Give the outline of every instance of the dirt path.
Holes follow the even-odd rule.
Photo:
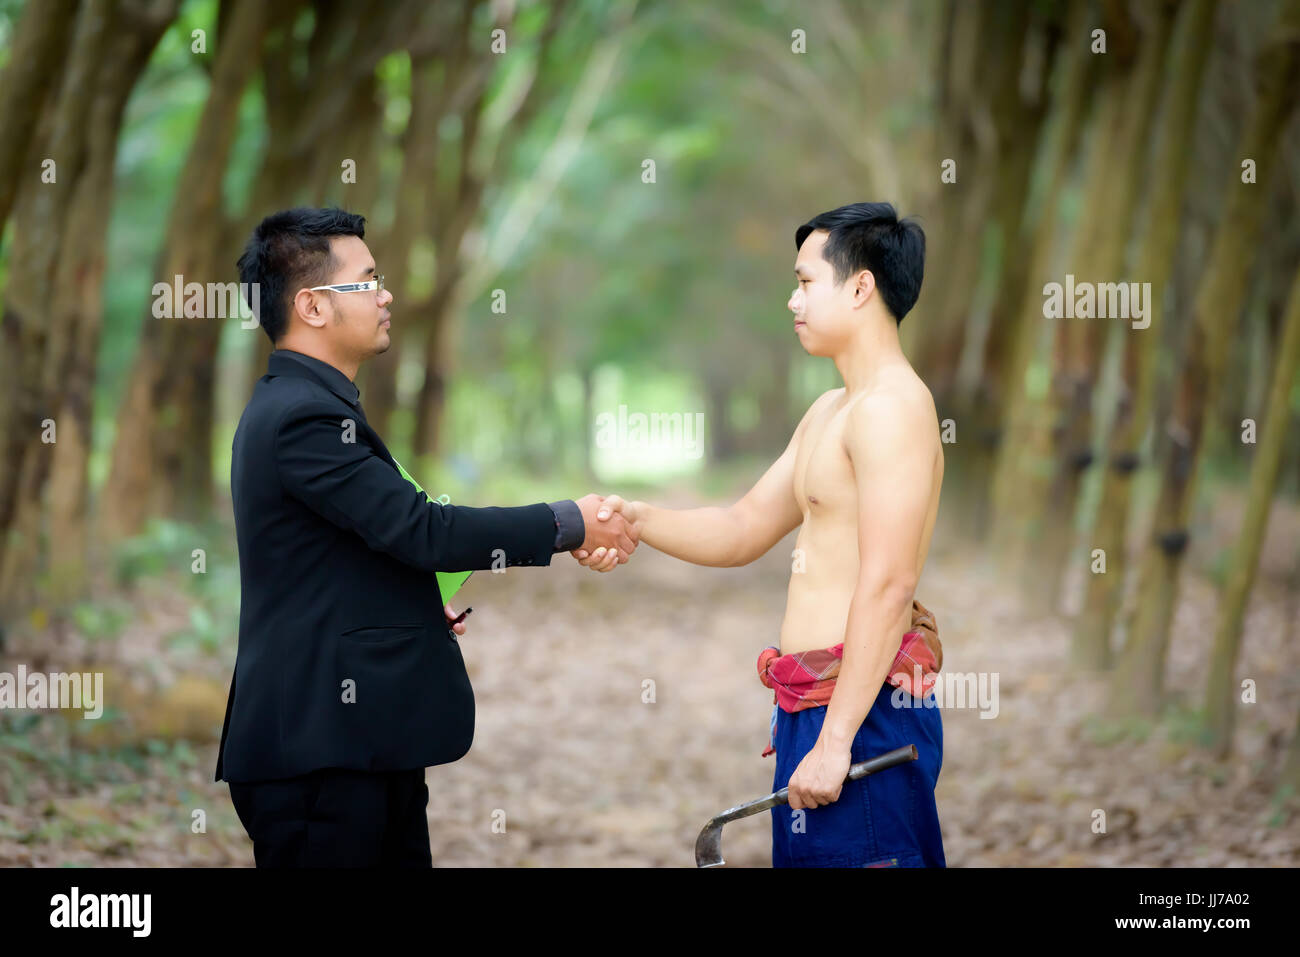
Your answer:
[[[772,699],[754,676],[757,651],[777,638],[793,537],[756,564],[740,569],[696,569],[646,549],[614,574],[594,575],[562,555],[551,568],[477,574],[457,601],[476,607],[463,648],[477,694],[477,727],[473,750],[461,762],[428,770],[430,839],[436,866],[691,866],[694,837],[711,814],[772,789],[772,758],[761,758]],[[1300,703],[1300,669],[1283,620],[1285,594],[1277,581],[1262,579],[1249,620],[1241,673],[1258,677],[1261,702],[1242,712],[1235,759],[1225,770],[1177,738],[1176,719],[1141,743],[1102,744],[1086,720],[1104,689],[1099,680],[1064,676],[1068,631],[1063,620],[1024,621],[1007,585],[993,578],[977,548],[947,549],[937,542],[917,596],[936,613],[945,650],[944,671],[998,673],[998,716],[984,719],[976,707],[944,709],[945,756],[937,794],[949,866],[1231,866],[1300,864],[1300,826],[1271,812],[1268,796]],[[25,782],[25,801],[0,805],[0,864],[251,864],[251,848],[234,814],[225,786],[211,783],[216,745],[208,742],[179,764],[158,758],[116,782]],[[1167,683],[1176,701],[1200,702],[1215,594],[1207,580],[1188,577],[1178,614]],[[729,864],[767,867],[771,858],[767,815],[728,826],[724,843]],[[190,831],[194,808],[207,812],[207,833]],[[1093,834],[1094,810],[1106,811],[1108,834]]]

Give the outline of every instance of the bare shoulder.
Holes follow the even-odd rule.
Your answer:
[[[839,400],[846,395],[846,387],[841,387],[828,390],[818,397],[810,406],[808,412],[810,414],[815,410],[822,408]]]
[[[814,419],[816,414],[833,404],[846,394],[844,386],[826,391],[813,401],[804,415],[796,429],[796,433],[803,431],[807,423]]]
[[[850,449],[859,442],[878,452],[904,445],[910,448],[937,446],[939,439],[937,413],[933,397],[929,389],[910,367],[902,367],[883,376],[877,386],[853,399],[849,412],[846,444]]]

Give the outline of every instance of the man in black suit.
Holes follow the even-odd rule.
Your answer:
[[[611,548],[605,571],[626,560],[637,543],[622,521],[595,521],[601,497],[509,508],[444,506],[430,500],[404,477],[381,439],[368,424],[353,381],[362,362],[390,348],[390,294],[363,239],[364,218],[335,209],[293,209],[270,215],[256,228],[237,266],[262,326],[276,348],[241,417],[233,442],[231,486],[242,577],[238,650],[216,768],[252,841],[257,866],[431,866],[424,768],[458,760],[471,748],[475,702],[457,640],[464,624],[451,625],[433,572],[550,564],[554,552]]]

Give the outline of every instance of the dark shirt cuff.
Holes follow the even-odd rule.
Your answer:
[[[556,529],[554,552],[569,551],[577,549],[585,539],[585,523],[580,509],[572,499],[549,503],[555,517]]]

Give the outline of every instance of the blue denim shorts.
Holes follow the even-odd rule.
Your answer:
[[[923,701],[900,691],[899,696],[914,707],[896,707],[891,701],[895,688],[885,682],[852,743],[851,763],[857,763],[911,743],[917,747],[918,759],[877,772],[843,786],[837,802],[793,812],[785,802],[772,807],[773,867],[946,867],[934,792],[942,762],[942,720],[933,693]],[[817,707],[791,713],[776,708],[774,791],[787,786],[791,775],[818,740],[827,708]]]

